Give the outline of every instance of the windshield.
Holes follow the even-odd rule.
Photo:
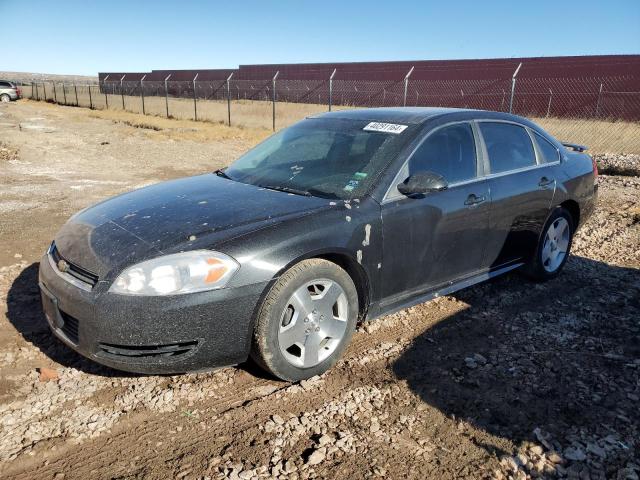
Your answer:
[[[344,119],[321,119],[307,119],[272,136],[244,155],[223,172],[230,179],[263,187],[328,198],[347,199],[364,195],[379,174],[409,141],[413,136],[415,126],[403,127],[394,125],[396,133],[386,124]]]

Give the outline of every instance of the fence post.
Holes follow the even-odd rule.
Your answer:
[[[517,75],[522,65],[522,62],[520,62],[514,73],[512,77],[512,84],[510,102],[509,109],[509,113],[512,113],[513,109],[513,104],[515,92],[516,78]]]
[[[34,97],[34,93],[33,95],[34,89],[34,84],[35,86],[35,98],[38,102],[39,99],[38,94],[37,82],[31,82],[32,89],[31,87],[32,93],[32,98]]]
[[[43,91],[44,99],[45,103],[47,101],[46,90],[45,82],[43,82]]]
[[[551,88],[549,88],[549,92],[550,94],[549,99],[548,106],[546,114],[546,118],[548,118],[550,114],[550,111],[552,99],[552,95],[553,95]]]
[[[64,83],[62,84],[63,88],[64,100],[64,104],[66,107],[67,103],[66,92],[66,87]]]
[[[58,103],[57,99],[57,95],[55,81],[52,82],[53,84],[54,100],[56,104]]]
[[[91,84],[88,84],[88,89],[90,104],[90,109],[93,110],[93,106],[91,90]]]
[[[227,97],[228,117],[228,126],[231,126],[231,109],[230,104],[231,106],[230,99],[230,82],[234,72],[230,72],[232,73],[227,77],[226,83],[227,89]]]
[[[73,86],[74,85],[75,96],[76,100],[76,104],[77,108],[79,105],[78,98],[77,87],[77,86],[74,82]]]
[[[603,83],[600,83],[599,91],[597,99],[595,115],[595,117],[598,117],[599,115],[600,104],[601,96],[603,88]]]
[[[333,84],[333,79],[336,73],[337,69],[335,67],[329,79],[329,95],[328,110],[331,111],[332,109],[332,104]]]
[[[110,75],[107,75],[103,80],[103,87],[105,99],[105,109],[108,109],[108,99],[106,83],[107,80]]]
[[[194,120],[197,121],[197,104],[196,85],[196,81],[198,77],[199,73],[196,73],[196,74],[193,80],[193,88],[194,108]]]
[[[122,104],[122,109],[125,110],[124,89],[123,91],[123,81],[126,75],[125,73],[121,78],[120,81],[120,85]]]
[[[273,87],[272,98],[272,125],[273,131],[275,131],[276,111],[276,81],[279,74],[279,71],[277,71],[273,78],[272,83]]]
[[[141,94],[142,112],[144,116],[146,113],[145,108],[145,104],[144,89],[143,82],[146,77],[146,74],[141,78],[140,82]]]
[[[408,84],[409,78],[414,70],[414,66],[412,66],[408,73],[406,75],[404,79],[404,90],[403,103],[403,107],[406,107],[407,96],[408,88]]]
[[[171,76],[171,74],[169,74],[165,79],[164,81],[165,97],[166,113],[166,117],[169,118],[168,96],[168,88],[167,84],[168,80]]]

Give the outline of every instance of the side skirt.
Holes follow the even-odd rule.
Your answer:
[[[376,314],[367,317],[367,321],[376,319],[419,304],[424,303],[438,297],[450,294],[468,287],[472,286],[521,267],[525,263],[520,262],[513,263],[466,278],[457,282],[454,282],[442,287],[438,287],[407,299],[402,299],[396,302],[389,302],[381,301]]]

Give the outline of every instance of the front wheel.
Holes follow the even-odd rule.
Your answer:
[[[298,263],[285,272],[270,289],[261,307],[255,326],[251,357],[262,367],[277,377],[289,381],[298,381],[323,373],[334,365],[348,344],[354,332],[358,314],[358,297],[356,288],[349,274],[336,264],[322,259],[310,259]]]
[[[566,262],[569,256],[574,232],[574,222],[570,213],[564,207],[558,207],[553,210],[544,227],[534,256],[524,270],[527,275],[536,280],[543,281],[556,277],[560,273]]]

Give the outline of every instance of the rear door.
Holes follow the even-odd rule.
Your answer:
[[[429,133],[420,146],[416,149],[398,175],[382,206],[383,235],[382,290],[383,304],[391,304],[478,270],[481,266],[488,229],[490,201],[488,185],[481,177],[482,164],[478,162],[479,154],[472,126],[469,122],[460,122],[440,127]],[[394,186],[413,174],[428,171],[434,172],[443,176],[450,185],[445,191],[429,193],[419,198],[409,198],[399,193]]]
[[[485,258],[486,266],[493,268],[515,261],[526,261],[535,250],[540,232],[549,213],[556,185],[555,166],[559,162],[546,161],[533,139],[533,131],[517,123],[494,121],[479,121],[478,125],[488,163],[485,167],[489,173],[486,178],[490,189],[492,202],[490,223]]]

